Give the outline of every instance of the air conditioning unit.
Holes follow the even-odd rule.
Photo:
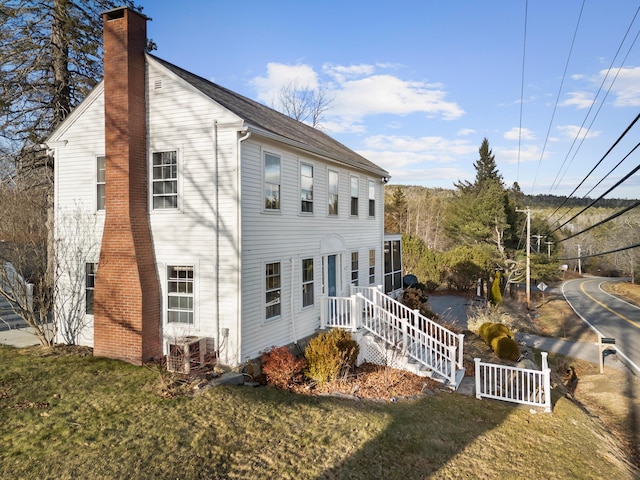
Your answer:
[[[206,338],[192,336],[178,338],[167,343],[167,370],[171,372],[189,374],[193,368],[203,364],[205,360],[206,346]]]

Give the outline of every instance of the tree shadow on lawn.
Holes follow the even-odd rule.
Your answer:
[[[555,399],[559,410],[557,414],[534,413],[528,407],[516,406],[497,401],[479,400],[450,393],[441,393],[421,400],[400,402],[384,409],[392,416],[387,427],[374,438],[363,445],[339,465],[325,470],[317,479],[428,478],[475,478],[479,479],[543,477],[548,478],[589,478],[594,472],[605,477],[612,475],[618,478],[633,478],[632,470],[620,449],[593,435],[599,428],[591,424],[577,426],[585,415],[565,398]]]

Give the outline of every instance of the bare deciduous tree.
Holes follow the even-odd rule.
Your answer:
[[[308,85],[303,84],[297,79],[289,82],[281,87],[275,100],[272,107],[280,111],[294,119],[308,124],[315,128],[321,128],[321,124],[325,113],[334,99],[328,97],[327,88],[323,86],[313,88]]]

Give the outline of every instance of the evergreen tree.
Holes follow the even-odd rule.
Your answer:
[[[0,112],[0,160],[3,164],[0,173],[16,174],[18,165],[24,174],[34,170],[41,172],[42,165],[50,167],[45,156],[37,153],[40,144],[68,115],[73,108],[78,105],[102,77],[102,29],[101,12],[123,4],[135,8],[131,0],[2,0],[0,7]]]

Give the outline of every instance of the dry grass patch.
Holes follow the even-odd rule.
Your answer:
[[[618,296],[635,305],[640,307],[640,285],[629,283],[631,282],[608,282],[603,284],[603,289],[608,292],[614,295]]]

